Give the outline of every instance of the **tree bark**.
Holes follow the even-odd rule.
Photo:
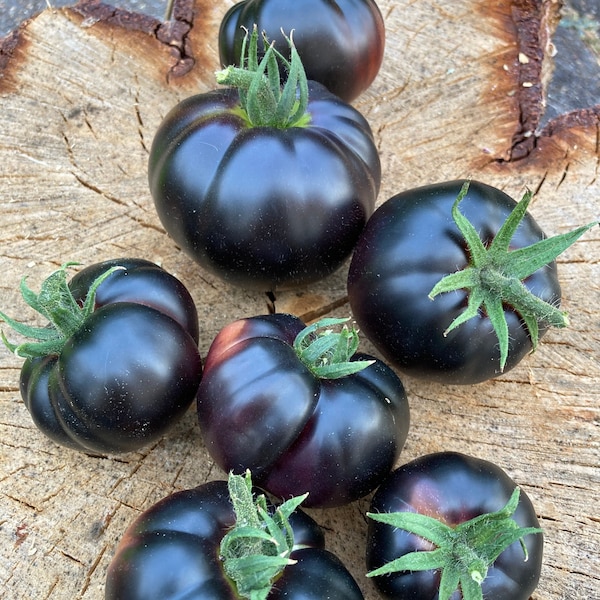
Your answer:
[[[229,287],[195,265],[166,235],[154,210],[146,179],[148,152],[155,130],[170,108],[186,96],[214,88],[213,73],[218,66],[217,29],[231,1],[176,0],[172,21],[164,23],[89,0],[70,8],[45,11],[27,22],[0,46],[0,102],[3,117],[0,138],[2,312],[27,320],[34,320],[18,293],[18,282],[24,274],[33,290],[55,268],[66,261],[91,262],[127,255],[152,259],[180,278],[190,289],[199,309],[202,355],[220,328],[234,319],[274,311],[291,312],[308,321],[326,315],[349,316],[345,284],[347,266],[319,284],[274,297]],[[545,83],[551,75],[550,44],[558,3],[548,0],[378,1],[388,30],[383,69],[371,88],[354,103],[371,123],[381,155],[384,181],[378,202],[412,186],[469,176],[497,186],[517,199],[527,187],[536,192],[531,211],[549,236],[597,219],[600,190],[600,105],[562,116],[540,129]],[[517,368],[492,382],[468,387],[435,385],[402,376],[410,398],[412,426],[400,463],[433,451],[456,450],[493,461],[503,467],[531,497],[545,532],[544,568],[535,600],[568,600],[597,597],[600,577],[598,511],[600,504],[599,364],[600,360],[600,244],[596,227],[558,259],[564,307],[570,314],[571,328],[549,332],[538,349]],[[19,396],[19,358],[0,352],[0,452],[2,458],[0,508],[0,580],[4,598],[100,599],[111,554],[127,525],[143,510],[170,493],[223,476],[204,450],[193,410],[161,441],[137,453],[101,459],[61,448],[44,438],[34,426]],[[350,568],[368,600],[378,597],[371,582],[363,576],[367,498],[343,508],[310,511],[327,531],[327,544]],[[364,338],[362,349],[377,354]]]

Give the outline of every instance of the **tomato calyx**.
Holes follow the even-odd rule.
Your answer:
[[[248,600],[265,600],[271,590],[275,578],[288,566],[297,562],[289,557],[294,547],[294,534],[288,518],[307,497],[307,493],[290,499],[280,505],[271,513],[268,508],[265,495],[254,498],[250,470],[243,475],[230,474],[228,480],[228,489],[236,517],[236,524],[223,538],[220,545],[220,555],[226,573],[236,584],[238,594]]]
[[[369,518],[416,535],[430,542],[436,547],[432,550],[410,552],[368,573],[369,578],[404,571],[421,571],[440,570],[439,600],[449,600],[453,593],[460,587],[464,600],[483,600],[481,584],[487,576],[488,570],[504,550],[519,540],[526,562],[528,555],[523,539],[527,535],[543,533],[539,527],[521,527],[512,517],[519,503],[520,489],[516,487],[505,507],[495,512],[486,513],[452,527],[432,517],[423,514],[410,512],[380,513],[366,513]]]
[[[344,324],[350,319],[346,318],[324,318],[308,326],[298,333],[294,341],[293,347],[299,359],[315,376],[321,379],[338,379],[358,372],[366,368],[375,362],[374,360],[351,360],[352,356],[356,353],[359,343],[358,331],[355,327],[349,328]],[[339,331],[333,330],[339,325],[344,325]]]
[[[459,210],[459,205],[468,192],[469,182],[465,182],[452,207],[452,216],[466,243],[470,256],[470,264],[467,268],[445,276],[431,290],[428,297],[433,300],[438,294],[463,289],[468,290],[468,303],[466,309],[450,323],[444,334],[445,335],[466,321],[477,316],[481,310],[485,311],[499,340],[500,352],[500,370],[503,371],[508,357],[509,343],[508,327],[504,311],[504,305],[510,306],[519,314],[528,330],[534,351],[538,345],[540,324],[561,328],[568,325],[567,314],[556,307],[542,300],[526,288],[522,281],[551,262],[598,222],[593,222],[566,233],[542,240],[524,248],[509,250],[510,243],[527,210],[533,195],[530,191],[526,192],[500,228],[487,248],[472,224]]]
[[[306,126],[311,118],[307,110],[308,100],[308,86],[307,77],[300,57],[293,42],[292,31],[286,39],[291,49],[290,61],[274,48],[274,43],[269,43],[265,34],[262,35],[266,50],[262,59],[258,61],[258,31],[256,25],[249,37],[247,32],[242,45],[240,67],[232,65],[215,73],[217,83],[237,88],[239,93],[241,107],[240,112],[251,127],[273,127],[281,129]],[[286,82],[282,85],[279,66],[280,62],[287,72]]]
[[[96,291],[100,284],[115,271],[125,269],[120,266],[114,266],[97,277],[90,286],[89,291],[82,306],[79,305],[70,290],[67,281],[67,268],[80,264],[75,262],[67,262],[47,277],[41,285],[38,295],[26,285],[26,276],[21,279],[20,290],[24,300],[33,309],[48,319],[50,326],[42,327],[30,326],[15,320],[0,312],[0,319],[6,322],[14,331],[23,336],[35,340],[16,344],[9,341],[3,331],[1,334],[2,340],[8,349],[21,358],[33,358],[60,354],[67,340],[79,329],[94,310]]]

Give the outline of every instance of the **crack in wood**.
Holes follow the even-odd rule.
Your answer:
[[[48,600],[54,596],[54,592],[58,586],[60,581],[60,577],[56,576],[53,581],[50,585],[48,589],[48,593],[46,595],[44,600]]]
[[[81,587],[80,594],[83,597],[90,585],[92,577],[105,554],[107,551],[108,547],[105,543],[98,551],[93,561],[89,567],[85,575],[84,580]]]
[[[86,180],[80,175],[72,171],[70,172],[75,178],[82,186],[115,203],[122,206],[128,206],[127,202],[124,201],[109,193],[104,191],[100,188],[94,184]]]
[[[140,143],[145,154],[149,154],[149,149],[146,143],[145,138],[144,131],[145,127],[143,119],[141,114],[140,107],[139,89],[139,84],[137,75],[135,75],[135,81],[138,85],[136,88],[134,96],[134,108],[137,124],[137,130],[140,141]]]
[[[59,549],[58,548],[58,552],[66,558],[82,566],[85,566],[85,562],[63,550]]]
[[[544,109],[544,75],[545,63],[549,58],[543,50],[551,45],[550,39],[553,26],[559,21],[556,12],[560,8],[558,3],[550,3],[543,0],[512,0],[512,19],[516,33],[516,39],[519,57],[524,57],[518,63],[518,80],[515,92],[519,111],[519,123],[511,142],[508,158],[499,158],[494,161],[498,163],[521,161],[528,158],[539,145],[541,139],[551,137],[563,131],[575,128],[600,127],[600,105],[574,111],[559,116],[549,121],[543,128],[539,129]]]
[[[24,506],[29,509],[32,510],[37,513],[40,512],[38,508],[34,505],[21,498],[15,497],[10,494],[5,492],[5,496],[10,499],[19,504]]]

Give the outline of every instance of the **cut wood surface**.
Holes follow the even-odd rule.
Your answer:
[[[166,235],[155,212],[147,184],[147,155],[155,130],[169,109],[185,96],[213,88],[213,72],[217,67],[216,29],[231,1],[176,1],[173,21],[163,23],[88,0],[70,9],[47,10],[23,25],[0,48],[1,311],[31,323],[35,320],[17,291],[23,274],[34,290],[50,272],[66,261],[91,262],[124,256],[143,257],[157,262],[188,285],[199,309],[202,355],[220,328],[234,319],[273,311],[291,312],[309,321],[323,315],[349,316],[345,285],[347,266],[317,285],[272,297],[229,287],[195,265]],[[412,186],[469,176],[496,186],[519,198],[527,186],[535,192],[531,212],[549,236],[597,219],[600,193],[600,106],[563,116],[538,131],[545,79],[551,76],[550,43],[559,3],[539,0],[379,0],[388,33],[383,69],[371,88],[354,102],[371,123],[381,155],[384,179],[378,202]],[[517,368],[493,381],[469,387],[435,385],[405,377],[413,424],[400,463],[433,451],[456,450],[491,460],[503,467],[531,497],[545,532],[544,567],[535,600],[599,599],[600,595],[600,266],[599,228],[594,228],[559,259],[559,275],[571,328],[549,331],[537,351]],[[19,396],[19,359],[0,348],[0,587],[3,599],[102,599],[107,565],[124,530],[139,513],[170,493],[225,476],[207,456],[192,410],[164,439],[138,453],[98,458],[58,447],[39,434]],[[373,585],[363,576],[367,498],[343,508],[309,511],[326,530],[328,546],[346,563],[369,600],[377,598]],[[365,339],[361,348],[377,354]]]

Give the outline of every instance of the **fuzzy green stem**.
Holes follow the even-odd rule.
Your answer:
[[[349,329],[345,324],[350,319],[324,318],[305,328],[296,337],[293,346],[299,359],[315,376],[324,379],[338,379],[358,372],[366,368],[375,362],[374,360],[366,360],[358,361],[352,359],[357,350],[359,343],[358,330],[353,327]],[[338,331],[332,329],[340,325],[344,326]]]
[[[551,304],[544,301],[527,289],[523,281],[539,269],[552,262],[587,231],[597,225],[598,220],[566,233],[538,241],[532,245],[510,251],[510,243],[526,212],[533,195],[527,191],[498,231],[490,245],[486,248],[474,227],[459,210],[459,204],[468,193],[469,183],[465,182],[452,208],[452,216],[466,243],[471,259],[470,264],[463,270],[447,275],[434,286],[429,295],[431,299],[441,293],[464,289],[468,292],[467,308],[447,326],[444,336],[466,321],[477,316],[481,309],[486,313],[499,340],[500,354],[500,371],[504,370],[507,361],[509,348],[509,335],[504,306],[510,306],[521,317],[528,331],[534,351],[537,347],[540,326],[566,327],[569,323],[566,314]]]
[[[308,494],[292,498],[277,507],[274,512],[270,514],[264,494],[254,498],[250,471],[246,471],[245,475],[229,474],[228,487],[236,518],[236,525],[221,539],[220,552],[225,572],[235,583],[240,596],[248,600],[265,600],[270,592],[274,581],[286,566],[296,563],[290,557],[294,544],[294,536],[289,520],[290,516],[304,500]]]
[[[262,59],[258,61],[258,31],[255,25],[249,39],[247,34],[242,47],[241,66],[232,65],[215,73],[217,83],[238,88],[242,112],[252,127],[275,127],[281,129],[306,126],[311,119],[307,111],[308,101],[308,83],[302,62],[293,42],[292,34],[286,39],[290,47],[291,57],[290,62],[262,35],[266,50]],[[287,77],[283,86],[281,81],[280,67],[287,72]]]
[[[23,358],[34,358],[54,354],[59,355],[67,340],[82,327],[85,321],[94,310],[96,291],[100,284],[116,270],[121,270],[125,267],[115,266],[102,273],[91,285],[83,306],[79,305],[70,290],[67,281],[67,269],[79,263],[67,262],[45,279],[37,295],[26,284],[26,277],[21,280],[20,288],[23,298],[28,305],[47,319],[50,323],[45,327],[34,327],[19,322],[0,312],[0,320],[4,321],[16,332],[24,337],[36,340],[15,344],[9,341],[2,332],[2,340],[10,351]]]

